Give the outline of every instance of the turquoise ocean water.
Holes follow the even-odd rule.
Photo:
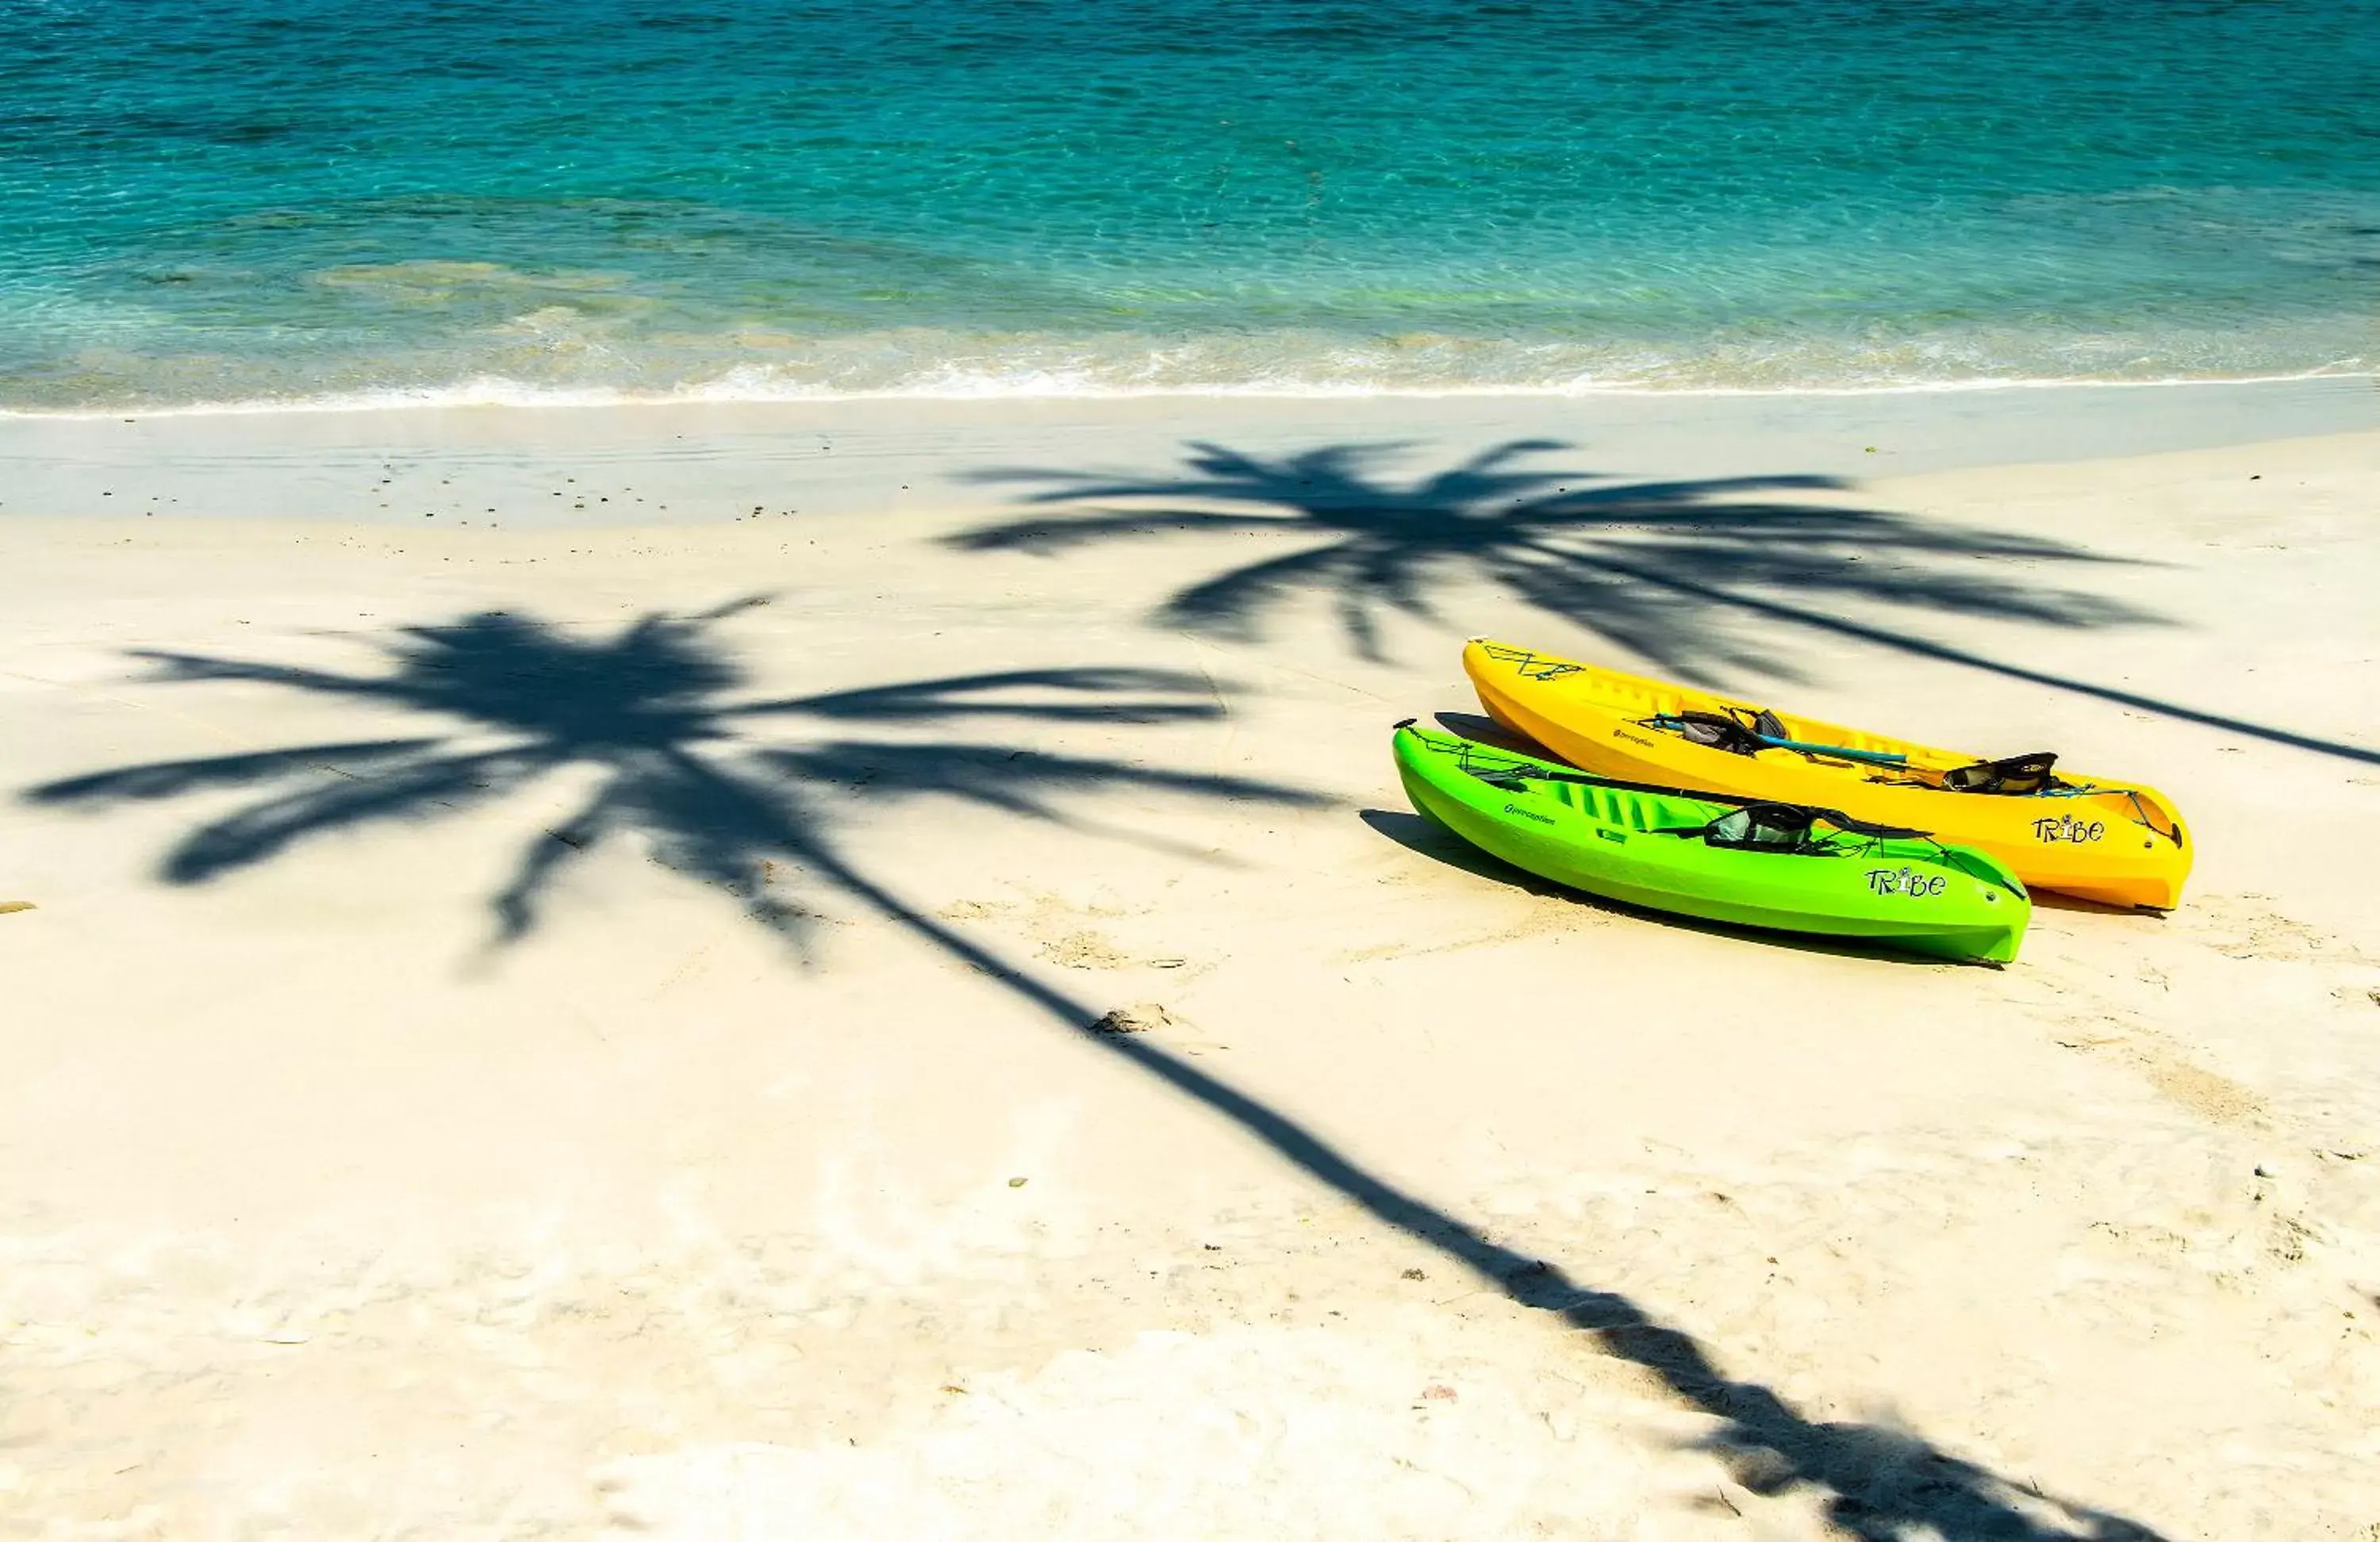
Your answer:
[[[2380,0],[1999,0],[1999,4],[1372,0],[0,0],[0,409],[48,411],[240,402],[1221,390],[1330,391],[1911,385],[2008,379],[2156,379],[2372,370],[2380,352]]]

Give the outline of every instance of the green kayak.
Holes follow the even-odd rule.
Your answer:
[[[1922,832],[1864,823],[1830,810],[1719,798],[1609,781],[1549,761],[1416,728],[1400,723],[1392,747],[1405,792],[1422,815],[1512,866],[1571,888],[1639,906],[1751,927],[1858,940],[1938,957],[2005,964],[2016,956],[2031,911],[2027,891],[2007,868],[1979,851],[1939,844]]]

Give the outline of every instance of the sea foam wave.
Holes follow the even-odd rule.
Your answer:
[[[2380,326],[2358,318],[2236,331],[2075,334],[1973,332],[1890,340],[1788,336],[1602,343],[1415,334],[1358,339],[1313,334],[1234,334],[1195,338],[953,334],[921,329],[808,339],[777,334],[595,339],[542,312],[524,346],[522,327],[506,327],[501,346],[367,354],[339,359],[153,358],[87,350],[70,370],[0,376],[0,416],[66,417],[440,407],[1019,398],[1527,396],[1620,394],[1880,394],[2085,384],[2151,385],[2364,376],[2380,370]]]

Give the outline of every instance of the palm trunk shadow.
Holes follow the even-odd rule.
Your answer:
[[[1871,626],[1839,616],[1645,570],[1624,569],[1649,585],[1671,589],[1764,617],[2095,699],[2272,743],[2365,764],[2380,764],[2380,751],[2213,712],[2132,692],[2012,664],[1907,633]]]
[[[920,911],[839,860],[820,868],[830,881],[917,938],[990,978],[1081,1039],[1210,1110],[1301,1172],[1358,1206],[1372,1218],[1440,1252],[1514,1304],[1550,1316],[1605,1353],[1646,1369],[1682,1400],[1723,1423],[1705,1444],[1722,1454],[1743,1487],[1768,1495],[1808,1485],[1823,1490],[1828,1519],[1858,1542],[1895,1542],[1925,1526],[1949,1538],[2046,1542],[2081,1537],[2101,1542],[2158,1542],[2157,1534],[2123,1517],[2043,1496],[1906,1435],[1870,1427],[1812,1422],[1769,1388],[1724,1377],[1694,1336],[1662,1322],[1625,1294],[1583,1287],[1557,1265],[1500,1247],[1469,1224],[1373,1173],[1299,1123],[1141,1038],[1101,1031],[1099,1014]]]

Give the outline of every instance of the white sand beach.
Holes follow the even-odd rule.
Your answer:
[[[2343,379],[2282,386],[1850,396],[907,402],[0,420],[0,1536],[66,1539],[327,1537],[2380,1537],[2380,391]],[[1397,719],[1475,711],[1455,653],[1486,633],[1988,754],[2039,749],[2171,793],[2201,843],[2187,903],[2162,918],[2043,899],[2016,965],[1961,968],[1663,920],[1557,893],[1431,836],[1406,808],[1385,750]],[[1497,515],[1533,500],[1561,514],[1524,533]]]

